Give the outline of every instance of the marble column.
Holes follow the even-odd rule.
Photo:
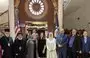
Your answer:
[[[58,17],[59,29],[61,30],[63,27],[63,0],[58,0]]]
[[[10,31],[10,35],[13,39],[14,41],[15,37],[15,26],[14,13],[14,0],[9,0],[9,8],[8,6],[9,12],[9,23]]]

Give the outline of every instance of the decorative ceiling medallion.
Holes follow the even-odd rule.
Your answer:
[[[32,0],[29,4],[29,8],[30,12],[34,15],[39,15],[43,13],[44,11],[44,5],[42,1],[40,0]],[[36,6],[36,7],[35,8],[35,6]]]
[[[47,1],[45,0],[29,0],[31,1],[26,1],[25,6],[25,10],[29,17],[30,17],[34,19],[39,19],[43,18],[46,14],[48,9]]]

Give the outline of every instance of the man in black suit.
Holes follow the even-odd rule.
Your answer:
[[[81,39],[76,35],[77,31],[74,29],[72,29],[72,35],[69,37],[68,42],[68,57],[71,58],[77,58],[77,51],[78,53],[81,49]]]

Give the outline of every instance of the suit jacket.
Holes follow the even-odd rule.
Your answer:
[[[87,53],[89,53],[90,51],[90,38],[88,36],[87,38],[87,42],[85,44],[84,40],[84,36],[82,39],[82,52]],[[86,49],[86,50],[85,51],[85,49]]]
[[[66,49],[68,40],[66,35],[64,33],[63,35],[59,34],[56,36],[56,40],[57,46],[59,44],[63,46],[64,47],[61,47]],[[59,39],[63,38],[62,39],[62,40]]]
[[[79,36],[75,36],[75,37],[72,47],[72,52],[76,52],[81,50],[81,37]],[[68,49],[69,47],[69,42],[71,37],[72,36],[68,37]]]

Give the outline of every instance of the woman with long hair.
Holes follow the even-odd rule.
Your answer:
[[[46,40],[43,32],[42,33],[41,31],[40,36],[38,40],[38,51],[39,57],[43,57],[41,58],[46,57],[46,52],[45,48],[46,44]]]

